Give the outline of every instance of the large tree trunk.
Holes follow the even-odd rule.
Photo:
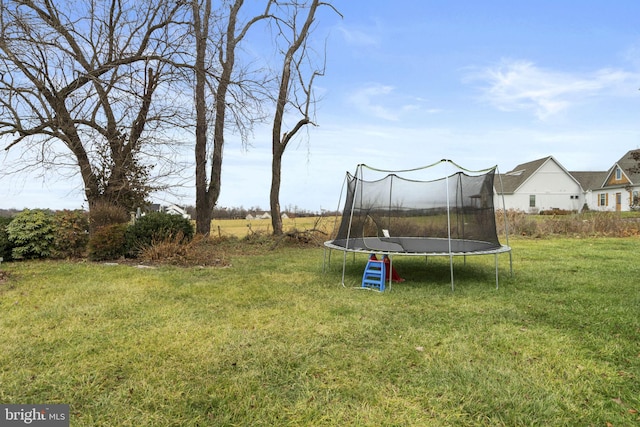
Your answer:
[[[274,144],[273,150],[272,167],[272,175],[270,195],[270,201],[271,219],[274,235],[281,235],[283,232],[283,228],[281,210],[279,201],[280,197],[281,180],[282,158],[284,151],[284,145],[278,144],[279,145]]]
[[[195,87],[195,98],[196,120],[195,136],[196,140],[195,149],[196,223],[196,233],[208,236],[210,229],[212,208],[209,203],[209,197],[207,189],[207,140],[206,93],[206,78],[205,60],[208,38],[209,17],[211,12],[211,0],[205,0],[202,13],[198,1],[193,0],[193,14],[196,43],[196,57],[194,66],[196,82]]]
[[[201,8],[197,0],[193,0],[194,25],[196,29],[197,57],[196,64],[196,106],[197,112],[196,145],[196,232],[205,235],[210,233],[213,210],[220,196],[226,110],[229,106],[227,96],[232,80],[235,64],[235,51],[238,45],[252,25],[260,20],[268,17],[269,1],[265,13],[249,20],[236,34],[238,14],[245,0],[234,0],[230,6],[225,31],[218,40],[215,49],[218,53],[219,66],[221,70],[220,76],[216,77],[217,84],[210,95],[214,100],[213,147],[207,185],[207,150],[208,138],[206,112],[206,57],[208,44],[212,43],[208,35],[209,21],[211,14],[211,0],[205,0],[205,6],[204,14],[200,16]]]

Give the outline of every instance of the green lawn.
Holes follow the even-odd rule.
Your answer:
[[[37,262],[3,263],[0,267],[10,278],[0,282],[0,403],[70,403],[72,426],[271,426],[275,425],[384,426],[625,426],[640,425],[640,242],[638,238],[583,239],[513,240],[514,277],[508,277],[508,255],[500,255],[500,288],[496,291],[493,256],[455,260],[456,290],[451,293],[448,259],[394,258],[394,265],[407,281],[384,293],[357,289],[366,257],[348,264],[345,289],[341,285],[341,256],[335,252],[329,272],[322,273],[323,249],[284,248],[231,258],[230,268],[140,267],[79,262]]]

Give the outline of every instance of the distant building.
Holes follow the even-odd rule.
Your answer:
[[[170,204],[166,206],[158,204],[151,204],[148,210],[151,212],[160,212],[169,214],[182,216],[182,217],[187,219],[191,219],[191,217],[184,208],[174,204]],[[137,215],[138,216],[142,215],[139,212]]]
[[[579,182],[553,157],[549,156],[541,159],[518,165],[513,170],[495,177],[494,186],[498,195],[504,198],[504,205],[506,209],[514,209],[536,214],[541,211],[557,209],[573,211],[580,211],[584,203],[583,191]],[[503,207],[502,200],[496,200],[495,206]]]
[[[565,169],[556,159],[551,156],[518,165],[513,170],[495,177],[494,185],[496,192],[496,206],[503,207],[501,198],[504,197],[504,207],[532,213],[556,209],[580,212],[585,208],[598,211],[626,211],[640,209],[640,150],[632,150],[628,152],[606,171],[583,171],[571,172]]]

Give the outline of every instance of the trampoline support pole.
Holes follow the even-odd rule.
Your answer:
[[[322,272],[323,274],[327,271],[325,270],[326,256],[327,248],[325,247],[323,251],[323,257]]]
[[[494,254],[495,260],[495,264],[496,282],[496,289],[498,289],[499,274],[498,271],[498,253]]]
[[[450,267],[451,285],[451,289],[453,293],[454,291],[454,274],[453,259],[453,255],[451,254],[449,255],[450,261]]]
[[[509,250],[510,267],[510,276],[513,277],[513,271],[512,256],[512,252],[510,251]]]
[[[388,287],[390,292],[391,290],[392,283],[392,279],[393,273],[392,275],[393,269],[393,257],[389,254],[390,265],[388,274],[389,278],[389,282]]]
[[[346,263],[347,251],[343,252],[343,261],[342,278],[342,282],[341,282],[343,287],[347,287],[345,285],[345,277]],[[354,255],[355,257],[355,254]]]

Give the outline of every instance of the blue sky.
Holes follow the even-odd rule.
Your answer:
[[[327,41],[327,74],[315,82],[321,99],[316,114],[317,127],[310,128],[284,153],[281,204],[310,210],[337,209],[345,174],[361,163],[388,169],[410,168],[429,164],[446,157],[469,169],[483,169],[497,164],[502,173],[521,163],[552,155],[569,170],[606,170],[629,150],[640,147],[640,1],[452,1],[410,0],[399,1],[334,1],[344,18],[323,10],[314,35],[320,43]],[[270,150],[269,129],[257,128],[248,150],[231,137],[226,144],[220,205],[269,208]],[[46,207],[55,208],[76,208],[84,205],[78,180],[47,174],[44,180],[26,176],[0,178],[0,208]],[[194,189],[186,187],[171,195],[154,195],[154,201],[194,204]]]

